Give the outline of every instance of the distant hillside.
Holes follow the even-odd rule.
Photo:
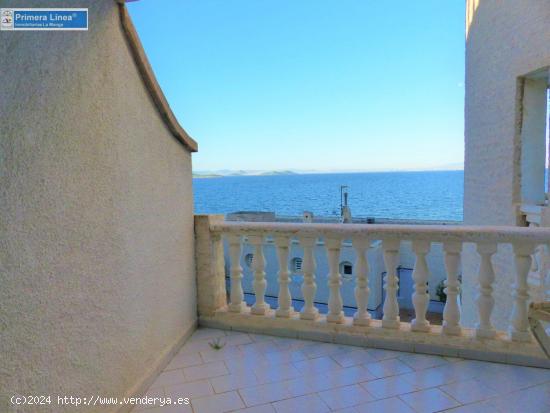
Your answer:
[[[230,176],[261,176],[284,175],[295,175],[300,173],[289,170],[276,170],[272,171],[252,170],[216,170],[214,171],[197,171],[193,173],[193,178],[208,178]]]
[[[193,173],[192,177],[195,178],[218,178],[223,177],[223,175],[215,174],[203,174]]]
[[[297,175],[297,173],[289,170],[284,170],[286,171],[269,171],[261,173],[261,175]]]

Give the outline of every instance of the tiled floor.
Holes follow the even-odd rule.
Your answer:
[[[550,370],[374,349],[370,349],[210,329],[198,329],[146,393],[152,397],[191,398],[191,405],[133,409],[142,413],[191,412],[197,413],[233,411],[255,413],[339,412],[344,413],[375,412],[411,412],[424,413],[442,411],[461,413],[495,412],[510,413],[550,413]],[[209,343],[218,338],[226,345],[220,350],[213,350]]]

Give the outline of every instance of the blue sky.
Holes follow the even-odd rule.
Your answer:
[[[199,152],[193,155],[193,170],[242,169],[276,170],[287,169],[335,171],[431,169],[460,164],[463,159],[464,42],[464,0],[402,0],[398,1],[344,0],[143,0],[127,5],[160,84],[177,118],[190,135],[199,142]]]

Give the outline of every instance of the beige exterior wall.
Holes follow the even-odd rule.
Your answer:
[[[465,175],[464,218],[465,224],[506,225],[515,225],[519,223],[517,205],[521,200],[521,139],[521,91],[519,77],[550,65],[550,9],[548,1],[530,0],[468,0],[467,7],[465,137]],[[494,259],[497,273],[494,318],[497,328],[507,328],[511,305],[511,285],[513,281],[513,262],[506,247],[501,247]],[[466,249],[464,260],[464,321],[470,326],[477,317],[474,299],[475,284],[478,261],[477,255],[471,247]]]
[[[117,5],[113,0],[71,2],[70,7],[89,7],[89,32],[0,32],[0,394],[0,411],[8,411],[6,397],[13,394],[100,395],[121,397],[137,389],[163,361],[163,355],[176,347],[196,320],[191,154],[167,130],[142,83],[121,30]],[[26,1],[24,7],[68,7],[68,1]],[[23,7],[19,1],[0,1],[0,7]],[[27,406],[20,411],[35,411]],[[58,405],[49,411],[60,411]]]

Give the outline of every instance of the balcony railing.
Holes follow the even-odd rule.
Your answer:
[[[550,244],[550,229],[511,227],[412,225],[320,224],[239,222],[225,222],[221,216],[196,216],[198,297],[200,323],[211,326],[361,345],[533,365],[548,365],[541,351],[533,341],[527,317],[529,297],[527,280],[532,256],[537,246]],[[493,286],[497,275],[491,259],[499,244],[511,244],[515,267],[515,283],[510,292],[511,317],[507,331],[498,331],[490,321],[494,305]],[[473,243],[480,259],[476,302],[477,322],[475,328],[466,328],[461,323],[459,270],[464,243]],[[431,325],[426,316],[430,297],[427,291],[429,273],[426,258],[432,243],[443,243],[447,298],[444,309],[442,325]],[[401,241],[411,241],[416,259],[412,275],[414,286],[413,301],[415,317],[410,323],[400,322],[397,296],[398,288],[397,270],[399,249]],[[367,253],[371,241],[381,240],[385,267],[383,314],[381,320],[373,319],[367,310],[369,291],[369,262]],[[351,241],[357,257],[354,270],[356,311],[352,318],[344,315],[341,293],[342,277],[339,271],[340,250],[344,240]],[[305,306],[298,312],[294,310],[289,288],[290,276],[288,259],[291,240],[298,240],[304,252],[302,267],[303,281],[301,288]],[[318,239],[323,239],[328,261],[328,311],[326,315],[320,314],[314,304],[317,289],[314,247]],[[275,243],[278,262],[278,308],[271,308],[265,299],[266,279],[263,246],[268,237]],[[254,247],[254,258],[252,264],[255,301],[250,307],[245,304],[242,285],[241,253],[244,238]],[[227,267],[230,275],[230,294],[228,298],[225,288],[225,271]],[[228,243],[229,263],[224,262],[223,239]]]

